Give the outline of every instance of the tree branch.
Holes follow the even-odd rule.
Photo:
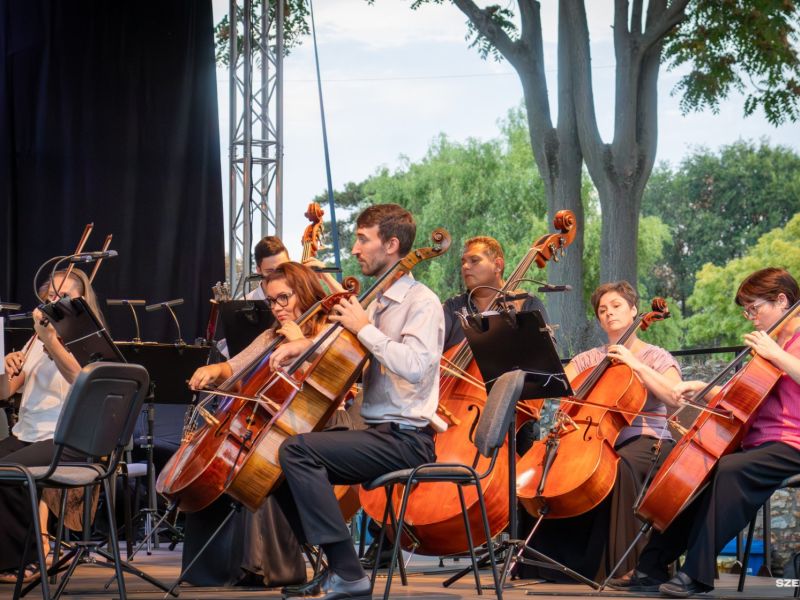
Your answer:
[[[666,0],[661,0],[657,2],[650,2],[648,7],[647,24],[640,47],[642,53],[646,52],[655,44],[664,38],[669,32],[673,28],[682,22],[686,17],[685,10],[690,0],[672,0],[671,4],[666,8]]]
[[[516,69],[521,58],[521,53],[517,43],[512,40],[505,31],[492,20],[490,11],[484,9],[480,9],[472,0],[452,0],[455,5],[462,11],[473,24],[480,35],[484,36]]]
[[[559,6],[559,45],[566,44],[571,57],[571,73],[572,93],[577,120],[577,128],[582,150],[588,167],[596,183],[605,180],[607,176],[603,167],[603,159],[604,147],[597,124],[593,96],[588,25],[583,1],[560,1]],[[559,69],[566,68],[566,64],[560,64]]]
[[[642,33],[642,22],[643,0],[634,0],[631,18],[630,30],[638,39]]]

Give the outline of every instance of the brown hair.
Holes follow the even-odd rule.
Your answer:
[[[631,284],[625,280],[621,280],[616,282],[610,282],[599,285],[592,294],[590,301],[596,317],[598,316],[598,310],[601,299],[606,293],[613,292],[617,293],[626,300],[630,307],[637,307],[639,299],[638,294]]]
[[[503,261],[501,272],[501,276],[503,275],[505,268],[505,259],[504,252],[501,245],[495,238],[488,236],[476,236],[465,240],[462,254],[468,250],[473,245],[481,244],[485,246],[484,253],[493,260],[499,258]]]
[[[276,280],[285,280],[296,296],[301,313],[305,312],[318,301],[326,297],[326,293],[321,286],[318,275],[308,267],[296,262],[287,262],[280,265],[271,273],[265,277],[265,286]],[[315,335],[324,321],[324,316],[321,312],[319,317],[314,318],[311,324],[303,327],[305,334]]]
[[[739,287],[735,299],[736,304],[743,306],[757,299],[764,299],[773,303],[781,293],[785,294],[790,306],[797,302],[800,292],[797,281],[785,269],[770,267],[755,272],[746,277]]]
[[[283,252],[289,254],[281,239],[275,236],[266,236],[257,243],[254,249],[255,264],[259,267],[262,259],[277,255]]]
[[[399,240],[399,253],[402,258],[411,250],[416,234],[416,225],[413,217],[409,211],[397,204],[379,204],[368,207],[358,217],[356,223],[357,227],[369,227],[378,226],[378,235],[381,241],[387,243],[393,236]]]

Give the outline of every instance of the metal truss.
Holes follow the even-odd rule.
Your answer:
[[[284,4],[283,0],[230,0],[229,10],[230,34],[230,97],[229,196],[228,275],[231,291],[236,298],[246,291],[245,278],[252,270],[253,224],[260,219],[260,234],[282,236],[283,207],[282,202],[283,172],[283,106]]]

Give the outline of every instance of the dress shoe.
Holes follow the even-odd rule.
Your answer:
[[[621,591],[636,592],[657,592],[664,581],[653,578],[640,571],[634,571],[632,575],[628,577],[616,578],[612,578],[608,583],[608,587]]]
[[[288,596],[285,600],[372,600],[371,585],[369,577],[365,576],[354,581],[346,581],[333,572],[329,572],[321,583],[317,592],[311,595],[306,595]]]
[[[667,582],[662,584],[657,590],[665,595],[680,598],[686,598],[696,594],[705,593],[714,589],[693,579],[685,573],[679,571],[674,577]]]
[[[327,575],[328,571],[327,569],[321,569],[318,574],[309,581],[301,584],[296,584],[284,586],[281,590],[282,598],[305,596],[312,596],[319,593],[320,584]]]

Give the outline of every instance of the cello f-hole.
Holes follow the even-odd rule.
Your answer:
[[[468,437],[470,441],[474,443],[475,440],[474,435],[480,417],[481,411],[480,407],[474,404],[473,404],[468,407],[468,410],[475,410],[476,414],[471,424],[470,423],[469,435]]]

